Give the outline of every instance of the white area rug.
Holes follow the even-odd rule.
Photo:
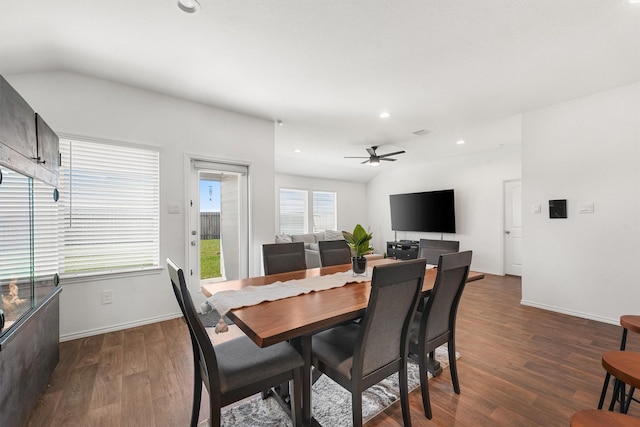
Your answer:
[[[321,425],[329,427],[352,426],[351,394],[324,374],[312,387],[312,414]],[[223,414],[222,426],[291,426],[291,420],[273,398],[265,399],[257,398],[248,402],[222,410]],[[380,413],[399,399],[398,375],[394,374],[378,384],[366,390],[363,394],[363,418],[366,422]],[[408,378],[409,390],[413,390],[419,386],[418,365],[410,361],[408,365]],[[449,366],[446,345],[436,350],[436,358],[440,363],[443,369]],[[207,426],[206,422],[200,424]],[[457,353],[456,358],[461,357]]]

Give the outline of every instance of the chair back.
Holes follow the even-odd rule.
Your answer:
[[[432,344],[436,346],[448,341],[455,328],[455,323],[458,306],[469,274],[472,256],[472,251],[445,254],[440,256],[435,284],[430,294],[423,313],[420,328],[420,334],[425,337],[425,343]]]
[[[305,251],[303,242],[296,242],[292,243],[263,244],[263,260],[265,275],[275,274],[306,269]]]
[[[217,361],[213,345],[210,340],[205,328],[199,317],[187,286],[182,269],[175,264],[171,259],[167,259],[167,265],[173,289],[179,304],[182,310],[188,325],[194,351],[194,362],[199,362],[199,366],[194,366],[195,369],[200,369],[201,377],[209,387],[208,388],[210,394],[220,390],[220,385],[217,366]]]
[[[420,239],[419,246],[418,258],[425,258],[428,264],[437,265],[439,261],[440,255],[448,253],[459,252],[459,241],[438,240],[426,239]]]
[[[344,264],[349,264],[351,261],[351,251],[345,240],[332,240],[328,241],[318,241],[321,266],[323,267]]]
[[[394,367],[393,371],[397,371],[398,365],[407,356],[408,346],[407,336],[411,320],[414,316],[423,285],[426,263],[425,259],[400,262],[374,267],[371,284],[371,292],[368,305],[361,322],[361,326],[354,353],[352,377],[365,377],[387,367]]]

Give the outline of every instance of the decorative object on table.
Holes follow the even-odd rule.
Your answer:
[[[352,267],[354,275],[359,275],[366,274],[366,259],[364,255],[374,250],[369,244],[369,243],[372,238],[372,234],[367,232],[360,224],[357,224],[352,233],[345,231],[341,231],[344,237],[353,254],[352,261]]]

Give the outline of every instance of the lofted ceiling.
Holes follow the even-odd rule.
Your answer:
[[[274,121],[277,172],[366,182],[380,170],[484,150],[494,150],[520,143],[520,113],[640,80],[640,5],[617,0],[202,0],[200,10],[192,15],[181,11],[174,0],[49,0],[0,1],[0,74],[10,74],[54,70],[70,70]],[[366,156],[366,147],[379,146],[378,153],[407,150],[396,162],[386,162],[376,169],[344,156]],[[389,119],[378,118],[383,110],[393,113]],[[464,146],[454,143],[464,138]]]

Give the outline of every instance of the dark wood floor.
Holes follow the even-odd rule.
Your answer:
[[[618,348],[621,331],[620,327],[545,311],[520,305],[521,291],[519,278],[488,275],[484,280],[468,284],[459,310],[457,346],[462,356],[458,364],[461,387],[460,396],[453,393],[448,370],[430,382],[433,418],[430,422],[423,415],[419,389],[410,394],[413,426],[568,426],[570,416],[577,410],[596,408],[604,376],[600,358],[602,352]],[[191,350],[187,329],[181,319],[168,321],[88,338],[62,343],[60,362],[32,415],[30,426],[187,426],[190,416],[192,381]],[[369,426],[398,426],[402,424],[400,406],[396,404],[369,422]],[[640,351],[640,335],[630,334],[628,350]],[[640,417],[640,404],[634,403],[628,413]],[[206,395],[201,413],[201,420],[207,419]]]

